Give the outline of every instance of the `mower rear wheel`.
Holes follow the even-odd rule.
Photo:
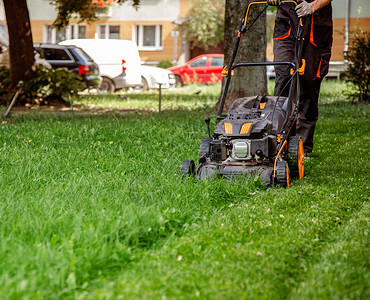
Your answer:
[[[203,158],[204,157],[209,154],[210,144],[210,143],[212,139],[211,137],[203,137],[201,143],[200,142],[199,157],[199,161],[200,163]]]
[[[189,159],[184,159],[186,160],[183,160],[180,171],[181,176],[184,177],[191,176],[195,174],[195,164],[193,160]]]
[[[289,174],[289,170],[288,163],[284,160],[280,160],[282,161],[278,161],[276,167],[276,183],[281,186],[284,187],[289,187],[290,181]]]
[[[297,178],[302,179],[302,178],[304,174],[304,151],[302,138],[299,136],[293,136],[289,138],[287,153],[288,162],[291,173],[292,178]]]

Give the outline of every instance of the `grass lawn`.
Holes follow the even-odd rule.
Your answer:
[[[353,105],[346,100],[344,83],[324,82],[320,102],[320,119],[317,125],[314,154],[305,165],[305,177],[299,181],[294,181],[290,188],[263,188],[256,179],[219,180],[181,180],[179,173],[180,162],[186,158],[196,159],[200,140],[207,132],[203,119],[218,98],[219,86],[189,87],[177,92],[164,92],[162,107],[167,111],[161,115],[150,111],[157,107],[157,93],[130,94],[121,99],[117,95],[87,96],[75,101],[83,112],[69,113],[35,112],[13,115],[0,131],[0,299],[278,299],[366,299],[370,298],[369,243],[369,110],[368,105]],[[83,108],[95,108],[90,113]],[[124,112],[132,108],[136,112]]]

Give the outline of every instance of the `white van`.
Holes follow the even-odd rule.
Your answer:
[[[99,39],[71,39],[60,42],[59,44],[66,45],[74,45],[83,49],[95,62],[99,66],[100,74],[103,80],[100,89],[109,92],[113,92],[118,89],[131,87],[134,88],[142,86],[141,73],[141,61],[137,46],[134,42],[127,40]]]

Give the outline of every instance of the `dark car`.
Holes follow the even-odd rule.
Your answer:
[[[98,88],[101,83],[101,77],[99,74],[99,70],[98,66],[89,55],[80,48],[75,46],[70,46],[51,44],[34,44],[34,49],[54,68],[67,68],[70,72],[74,72],[82,77],[88,88]]]

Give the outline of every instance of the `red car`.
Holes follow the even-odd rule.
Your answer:
[[[222,71],[224,63],[224,54],[204,54],[206,55],[201,55],[189,60],[186,64],[169,68],[167,69],[174,73],[176,77],[177,84],[198,83],[214,83],[222,81]]]

